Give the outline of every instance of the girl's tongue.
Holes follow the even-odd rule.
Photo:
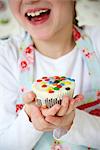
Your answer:
[[[42,23],[46,22],[49,18],[51,10],[49,9],[37,9],[36,11],[30,10],[26,13],[25,12],[25,17],[29,20],[31,24],[36,25],[42,24]]]

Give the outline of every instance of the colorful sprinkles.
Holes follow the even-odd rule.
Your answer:
[[[69,91],[71,89],[70,86],[72,83],[73,82],[75,82],[75,80],[70,78],[68,78],[64,76],[60,76],[48,77],[44,76],[44,77],[41,78],[43,79],[39,79],[36,81],[40,84],[41,88],[47,89],[45,90],[49,93],[55,93],[53,92],[58,91],[65,86],[65,90]]]

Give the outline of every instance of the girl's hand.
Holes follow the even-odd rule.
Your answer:
[[[41,109],[42,114],[46,117],[47,116],[54,116],[54,115],[58,116],[62,116],[66,114],[68,114],[76,108],[79,102],[83,100],[83,96],[82,95],[78,95],[74,98],[70,99],[69,97],[65,95],[63,98],[62,103],[61,105],[57,104],[56,104],[51,108],[47,109],[49,108],[44,108],[46,109],[42,108]]]
[[[75,98],[71,99],[67,96],[64,96],[62,101],[61,108],[60,106],[57,113],[57,108],[55,111],[55,106],[56,108],[55,104],[52,108],[48,109],[42,109],[42,113],[45,117],[46,116],[45,120],[52,124],[53,124],[57,127],[55,128],[67,128],[65,129],[69,130],[73,122],[75,115],[75,109],[77,106],[79,102],[83,100],[83,96],[81,95],[76,96]]]
[[[63,98],[61,107],[58,113],[57,112],[57,116],[63,116],[63,115],[71,113],[74,109],[75,110],[76,107],[78,106],[79,102],[83,100],[84,99],[83,95],[80,94],[71,99],[67,96],[64,96]]]
[[[39,107],[35,105],[36,96],[33,92],[29,92],[25,94],[23,98],[24,100],[25,106],[24,104],[24,109],[29,118],[29,119],[32,123],[35,129],[39,130],[40,131],[51,131],[56,128],[56,126],[50,123],[49,123],[46,121],[44,116],[42,115]]]
[[[52,124],[56,126],[56,130],[58,128],[62,128],[68,131],[71,127],[72,126],[75,115],[75,110],[72,111],[68,114],[66,114],[60,117],[61,116],[47,116],[45,119],[47,122]]]
[[[32,92],[27,93],[24,97],[25,106],[24,108],[32,123],[35,129],[39,130],[40,131],[52,131],[54,129],[61,127],[69,129],[73,121],[75,114],[75,110],[74,112],[75,107],[75,103],[76,101],[80,101],[82,98],[82,96],[78,95],[75,99],[71,99],[70,101],[69,97],[66,96],[63,98],[62,105],[57,105],[59,104],[54,105],[52,108],[48,109],[42,109],[36,106],[34,103],[36,99],[36,97],[34,93]]]
[[[24,109],[29,118],[31,118],[31,114],[33,107],[34,104],[36,99],[36,95],[31,91],[29,92],[28,92],[23,96],[23,100],[25,105],[24,104]]]
[[[45,132],[46,131],[53,131],[56,127],[57,126],[45,120],[45,118],[42,114],[40,108],[37,106],[33,105],[31,113],[31,119],[33,126],[36,130]]]

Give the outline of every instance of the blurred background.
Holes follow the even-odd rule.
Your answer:
[[[17,33],[21,32],[22,28],[21,27],[16,20],[12,14],[9,7],[8,0],[0,0],[0,38],[4,39],[8,37],[13,34],[17,34]]]
[[[78,25],[81,26],[85,25],[89,25],[94,26],[92,25],[100,26],[100,0],[77,0],[76,10],[77,12],[77,18],[76,18],[78,21]],[[4,39],[10,36],[10,35],[19,33],[23,30],[21,26],[18,24],[16,20],[13,16],[9,8],[8,1],[9,0],[0,0],[0,39]]]

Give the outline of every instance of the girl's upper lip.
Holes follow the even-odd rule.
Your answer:
[[[31,8],[26,11],[26,13],[37,12],[35,11],[46,10],[50,10],[50,8],[45,8],[41,7],[43,8]]]

